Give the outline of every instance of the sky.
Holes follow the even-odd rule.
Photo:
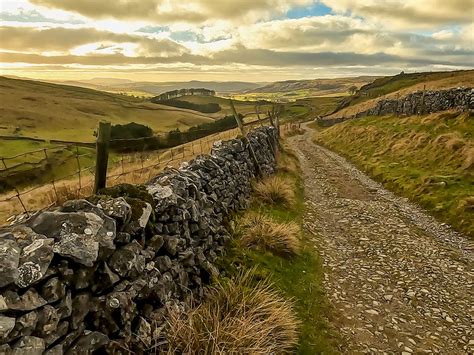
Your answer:
[[[368,75],[391,75],[401,72],[470,69],[474,67],[474,0],[175,0],[0,0],[0,74],[55,80],[81,80],[99,77],[128,79],[139,81],[178,81],[201,80],[266,82],[291,79],[305,79]]]

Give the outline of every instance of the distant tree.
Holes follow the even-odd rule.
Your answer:
[[[357,91],[357,87],[355,86],[351,86],[348,90],[351,95],[354,95]]]
[[[182,96],[191,95],[214,96],[215,96],[216,92],[214,90],[210,90],[202,88],[189,88],[191,89],[186,89],[174,90],[166,92],[152,98],[151,97],[151,102],[155,103],[159,103],[161,101],[173,99],[178,98]]]

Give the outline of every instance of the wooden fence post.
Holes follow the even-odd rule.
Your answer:
[[[107,174],[107,170],[109,150],[109,144],[111,133],[111,124],[108,122],[100,122],[99,125],[98,135],[96,147],[96,169],[95,176],[94,193],[96,193],[101,189],[106,187]]]
[[[249,139],[247,137],[245,132],[243,123],[234,106],[234,105],[231,98],[230,101],[230,105],[235,119],[242,134],[244,142],[249,146],[249,151],[255,167],[257,175],[259,178],[263,177],[263,174],[256,155],[254,150]]]
[[[230,103],[231,109],[237,124],[243,136],[246,137],[245,132],[242,120],[241,119],[237,112],[233,103],[232,99],[229,99]]]

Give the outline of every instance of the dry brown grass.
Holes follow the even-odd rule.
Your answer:
[[[186,313],[171,312],[168,322],[169,328],[168,334],[169,348],[168,354],[288,354],[293,352],[298,340],[298,331],[299,323],[294,313],[291,303],[275,292],[268,280],[256,281],[253,270],[238,275],[235,279],[221,281],[209,289],[206,299],[202,304]]]
[[[278,170],[285,173],[295,174],[299,173],[300,170],[299,163],[298,159],[293,151],[289,150],[285,145],[284,150],[284,152],[278,154],[277,158]]]
[[[472,146],[466,146],[462,149],[461,154],[463,156],[464,160],[462,166],[462,167],[464,170],[468,170],[472,168],[474,165],[474,146],[470,145]]]
[[[253,186],[254,192],[256,197],[262,201],[270,204],[291,206],[296,202],[294,187],[289,179],[278,176],[272,176],[264,179],[264,180],[254,183]]]
[[[286,256],[298,255],[301,250],[301,243],[299,238],[300,230],[299,226],[295,222],[285,223],[279,223],[268,217],[261,214],[253,213],[249,213],[239,220],[237,230],[238,240],[243,246],[250,247],[254,247],[269,251],[277,255]]]
[[[474,210],[474,196],[470,196],[461,200],[458,205],[458,209],[466,211],[469,210]]]
[[[440,148],[446,148],[449,150],[454,151],[459,149],[463,147],[466,143],[462,138],[459,133],[455,132],[451,133],[447,133],[439,135],[432,142],[433,146],[440,146]]]

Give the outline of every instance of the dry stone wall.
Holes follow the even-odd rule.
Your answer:
[[[223,254],[230,237],[224,225],[230,213],[246,207],[256,169],[249,153],[248,141],[254,147],[262,172],[266,175],[274,173],[276,169],[275,153],[277,138],[276,129],[263,127],[250,132],[249,141],[238,139],[216,143],[210,155],[200,156],[178,169],[170,169],[157,176],[144,186],[120,185],[106,189],[86,200],[68,201],[60,207],[38,213],[23,223],[0,229],[0,354],[84,354],[96,352],[103,353],[148,353],[154,351],[170,309],[180,308],[191,299],[198,300],[203,297],[203,287],[218,270],[215,264],[217,258]]]
[[[348,120],[368,116],[377,116],[392,115],[407,116],[433,113],[452,109],[457,110],[474,110],[474,88],[455,88],[453,89],[437,91],[418,91],[410,94],[405,97],[398,99],[385,99],[378,101],[375,106],[367,110],[348,117],[343,117],[327,119],[323,119],[320,121],[323,126],[328,126]]]

